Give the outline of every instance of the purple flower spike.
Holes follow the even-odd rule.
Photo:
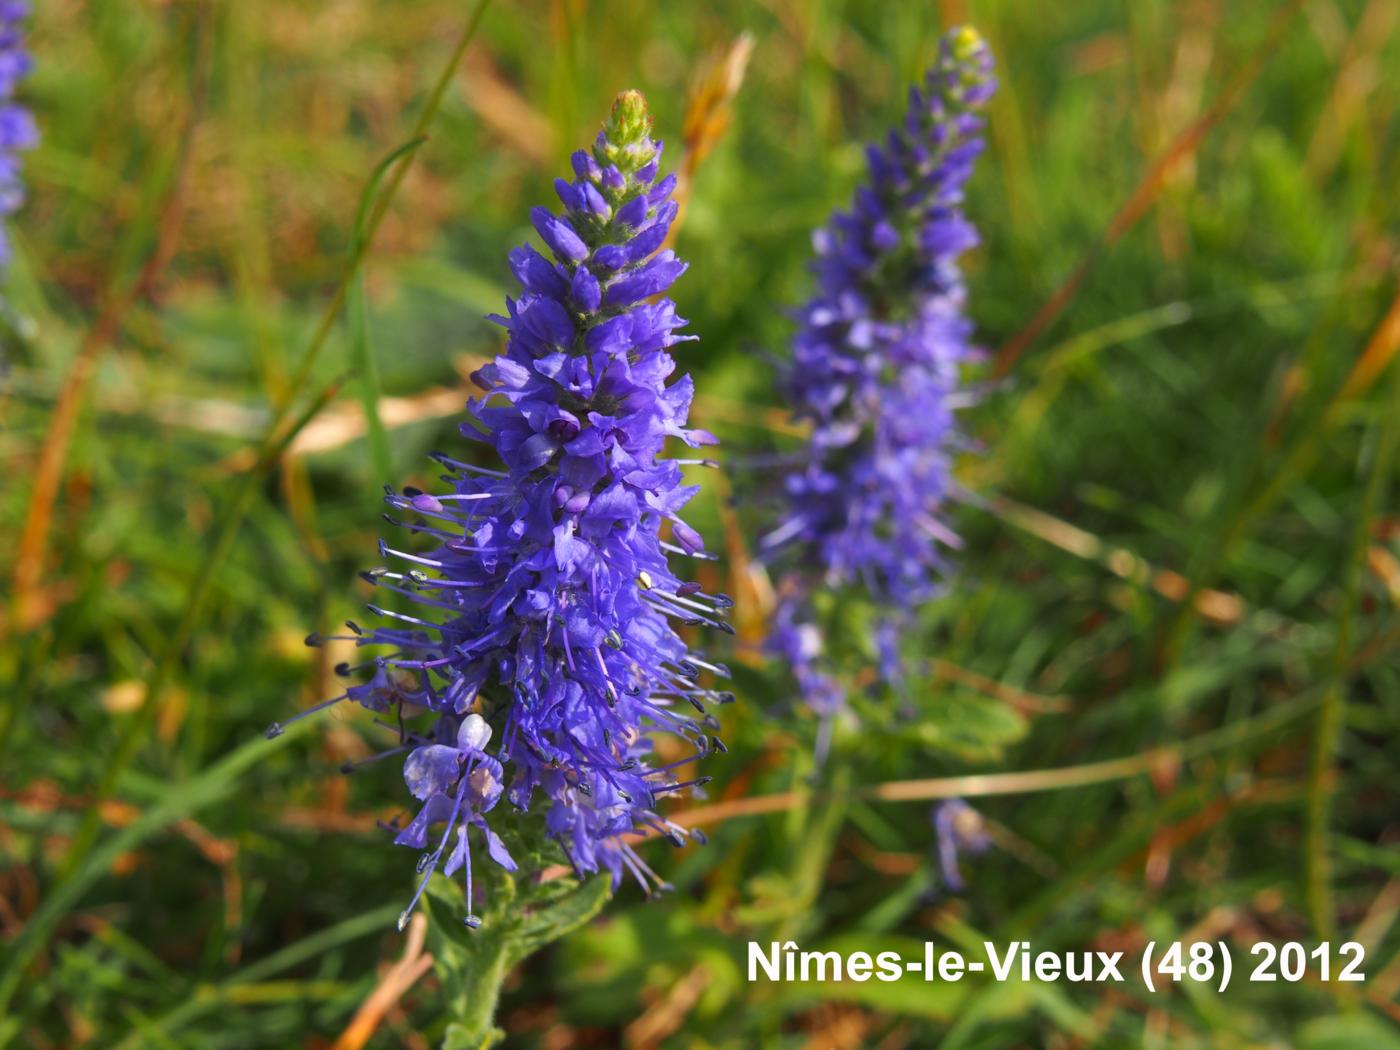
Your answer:
[[[838,213],[815,236],[817,293],[800,312],[801,323],[779,384],[797,419],[811,426],[811,440],[784,481],[782,515],[761,542],[760,554],[780,572],[779,607],[769,649],[793,670],[800,693],[823,722],[817,750],[824,752],[834,717],[844,709],[843,693],[830,672],[814,600],[819,589],[831,589],[842,601],[859,591],[874,608],[879,678],[901,692],[900,637],[917,607],[939,591],[947,549],[957,540],[941,519],[949,487],[959,366],[970,357],[971,326],[963,314],[965,292],[957,257],[977,242],[975,230],[962,216],[962,191],[982,146],[980,109],[995,90],[990,52],[975,30],[950,31],[922,89],[913,89],[908,117],[883,143],[868,147],[869,183],[857,190],[851,211]]]
[[[29,74],[33,63],[25,45],[22,25],[29,13],[29,4],[16,0],[0,3],[0,220],[16,212],[25,200],[24,188],[20,176],[21,168],[18,153],[34,147],[38,141],[38,131],[30,111],[12,101],[21,80]],[[12,252],[8,232],[0,223],[0,268],[8,264]]]
[[[374,678],[343,696],[379,712],[408,703],[431,711],[438,721],[431,734],[405,736],[404,782],[422,807],[395,841],[422,851],[420,895],[434,870],[465,870],[470,914],[473,840],[500,866],[514,871],[516,861],[487,821],[503,794],[519,812],[545,807],[543,826],[579,874],[608,870],[615,886],[629,872],[648,890],[664,886],[627,843],[631,833],[656,832],[679,844],[690,834],[657,813],[658,799],[701,784],[675,773],[719,745],[709,704],[728,701],[699,680],[724,671],[690,652],[672,623],[720,626],[728,601],[678,577],[667,555],[701,552],[701,538],[677,516],[695,490],[682,484],[681,462],[662,456],[668,437],[699,446],[714,438],[686,426],[692,389],[688,376],[668,383],[677,367],[669,349],[685,339],[672,300],[660,297],[684,268],[668,251],[654,257],[676,212],[653,182],[659,150],[641,94],[622,94],[593,150],[573,155],[576,182],[558,184],[564,215],[536,207],[530,217],[554,260],[524,246],[510,255],[522,291],[508,302],[506,350],[473,377],[487,394],[471,405],[463,435],[484,445],[498,463],[488,468],[438,454],[450,492],[388,491],[386,503],[410,519],[396,522],[433,545],[380,551],[395,564],[364,577],[402,596],[411,612],[370,608],[391,622],[344,638],[388,651],[372,662]],[[651,737],[662,732],[689,740],[692,756],[654,764]]]

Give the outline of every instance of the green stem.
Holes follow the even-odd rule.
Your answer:
[[[1345,727],[1355,617],[1361,590],[1362,571],[1371,537],[1371,523],[1383,497],[1397,443],[1397,421],[1400,417],[1400,377],[1392,381],[1392,405],[1383,413],[1360,513],[1356,520],[1346,568],[1330,680],[1318,713],[1305,805],[1305,894],[1314,932],[1319,941],[1330,941],[1335,933],[1335,911],[1332,892],[1331,819],[1335,792],[1334,765]]]
[[[366,431],[377,484],[394,484],[394,475],[388,437],[379,412],[379,401],[381,388],[378,364],[369,329],[368,306],[362,273],[354,283],[349,303],[350,326],[353,346],[352,358],[358,374],[360,399],[365,417]]]
[[[602,874],[573,887],[563,881],[536,883],[527,879],[518,884],[509,873],[487,867],[480,882],[487,903],[478,929],[467,929],[461,919],[466,903],[459,888],[440,875],[432,876],[425,895],[428,916],[427,939],[444,993],[441,1011],[450,1018],[445,1030],[443,1050],[486,1050],[506,1037],[494,1020],[502,985],[510,971],[532,954],[592,920],[611,897],[611,879]],[[534,868],[541,858],[536,855],[528,865]]]
[[[461,1003],[454,1021],[447,1027],[442,1050],[486,1050],[502,1041],[507,1033],[495,1025],[495,1015],[502,985],[511,968],[506,937],[496,936],[490,945],[478,950],[474,965],[466,972]]]

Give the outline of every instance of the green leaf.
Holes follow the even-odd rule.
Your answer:
[[[601,875],[588,880],[547,906],[536,909],[525,918],[511,940],[512,963],[520,961],[533,952],[584,925],[599,913],[612,897],[611,878]]]
[[[347,313],[351,339],[352,365],[357,374],[359,394],[364,413],[372,460],[379,484],[392,484],[394,479],[391,454],[386,431],[379,413],[380,383],[378,366],[369,329],[368,306],[364,283],[364,266],[356,270],[347,295]],[[379,186],[388,170],[402,158],[410,157],[426,140],[426,136],[420,136],[403,144],[385,157],[374,171],[361,197],[353,233],[353,241],[356,252],[362,252],[371,234],[368,225],[372,203],[377,199]]]
[[[508,873],[487,867],[483,874],[488,903],[479,928],[471,929],[461,920],[465,904],[460,890],[443,875],[433,875],[425,895],[429,916],[428,941],[439,976],[448,995],[447,1011],[453,1018],[444,1035],[443,1050],[482,1050],[495,1045],[506,1036],[493,1022],[502,983],[512,968],[535,952],[590,921],[611,898],[611,880],[601,875],[576,886],[563,879],[522,888]]]

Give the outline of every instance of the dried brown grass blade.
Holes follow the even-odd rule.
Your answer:
[[[542,166],[554,158],[556,136],[553,124],[524,98],[503,76],[485,48],[473,48],[465,57],[461,74],[467,89],[463,94],[464,100],[484,125],[533,163]]]
[[[35,601],[35,592],[43,573],[50,528],[74,428],[98,360],[117,334],[130,307],[155,289],[175,254],[184,220],[191,175],[195,133],[206,109],[213,36],[206,18],[201,19],[198,61],[186,121],[178,137],[173,177],[158,212],[156,240],[135,279],[123,289],[120,275],[114,275],[103,308],[82,341],[67,374],[47,426],[34,471],[34,482],[17,548],[11,588],[12,615],[0,624],[0,631],[8,626],[24,631],[36,626],[44,603]]]
[[[665,243],[672,244],[686,216],[695,174],[705,159],[724,136],[732,120],[733,102],[743,82],[754,46],[754,37],[745,31],[737,37],[726,50],[713,56],[700,68],[689,94],[682,130],[683,156],[677,175],[677,183],[673,198],[678,206],[678,212]]]
[[[1003,497],[995,497],[989,501],[989,508],[1001,519],[1077,557],[1103,565],[1112,573],[1127,581],[1150,588],[1171,601],[1180,602],[1190,597],[1197,612],[1221,626],[1239,623],[1245,614],[1246,604],[1238,595],[1207,588],[1192,594],[1186,578],[1171,570],[1154,568],[1150,563],[1127,549],[1111,547],[1086,530],[1041,511]]]
[[[1330,425],[1336,414],[1344,404],[1369,390],[1400,351],[1400,288],[1397,289],[1386,314],[1369,339],[1361,355],[1325,412],[1323,427]]]
[[[624,1030],[624,1045],[630,1050],[647,1050],[662,1045],[663,1041],[677,1032],[711,983],[712,978],[708,968],[703,962],[692,968],[661,997],[656,1000]]]
[[[1327,101],[1320,113],[1306,153],[1304,167],[1317,181],[1326,178],[1335,168],[1351,129],[1364,117],[1367,104],[1381,74],[1381,56],[1400,16],[1400,4],[1395,0],[1370,0],[1342,49],[1337,69]]]
[[[1005,343],[996,354],[993,370],[998,377],[1008,374],[1021,356],[1066,308],[1091,270],[1105,252],[1120,240],[1151,208],[1173,172],[1197,150],[1207,134],[1227,116],[1273,55],[1277,53],[1283,34],[1302,6],[1302,0],[1290,0],[1276,13],[1267,39],[1250,57],[1205,111],[1173,140],[1164,153],[1153,162],[1133,192],[1113,217],[1103,233],[1090,245],[1073,271],[1036,312],[1026,326]]]
[[[404,951],[400,959],[385,974],[374,990],[361,1005],[349,1024],[332,1046],[332,1050],[361,1050],[374,1035],[387,1013],[392,1010],[406,992],[432,968],[434,957],[423,952],[427,923],[425,916],[419,911],[410,922]]]

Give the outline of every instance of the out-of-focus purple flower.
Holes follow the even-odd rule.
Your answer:
[[[29,13],[29,4],[20,0],[0,0],[0,220],[19,210],[24,200],[19,153],[36,145],[38,141],[38,131],[30,112],[13,101],[20,81],[30,72],[33,62],[26,48],[23,24]],[[7,228],[0,221],[0,267],[7,266],[11,256],[11,244]]]
[[[946,884],[953,892],[961,892],[966,885],[958,865],[959,853],[979,855],[987,851],[993,843],[984,819],[980,813],[962,799],[953,798],[935,807],[933,817],[939,863]]]
[[[801,312],[801,323],[779,384],[797,419],[811,426],[811,437],[795,469],[785,477],[782,515],[762,541],[761,554],[782,576],[772,651],[789,661],[808,704],[827,721],[840,710],[840,690],[824,666],[823,637],[811,596],[824,587],[847,599],[860,590],[875,609],[879,676],[898,690],[901,677],[900,636],[914,609],[937,593],[955,537],[942,518],[949,488],[960,367],[971,357],[971,325],[964,315],[965,289],[957,258],[978,240],[962,211],[963,187],[983,146],[981,109],[995,91],[990,52],[975,30],[950,31],[923,86],[911,88],[907,118],[881,143],[868,147],[869,181],[857,190],[851,210],[837,214],[815,237],[817,293]]]
[[[423,851],[424,884],[446,854],[448,874],[463,867],[470,886],[469,836],[480,835],[495,862],[512,869],[515,862],[486,822],[502,794],[522,812],[545,800],[545,828],[580,874],[607,869],[616,885],[628,871],[646,888],[662,884],[627,843],[626,835],[650,831],[682,843],[688,833],[656,813],[657,799],[707,781],[679,779],[676,771],[720,745],[710,705],[733,699],[699,682],[726,671],[691,653],[672,624],[729,627],[723,615],[731,602],[675,575],[671,555],[706,558],[701,537],[678,516],[697,489],[682,483],[682,465],[709,461],[662,458],[669,437],[695,447],[715,443],[711,434],[686,426],[694,386],[687,375],[675,379],[670,348],[686,339],[672,300],[659,297],[685,268],[662,244],[676,213],[673,176],[657,181],[660,153],[641,94],[622,94],[592,150],[574,154],[575,181],[556,182],[562,213],[536,208],[531,218],[550,255],[524,245],[509,255],[521,291],[498,321],[509,334],[505,352],[473,376],[487,396],[473,404],[462,434],[495,453],[499,470],[438,454],[449,492],[388,491],[387,503],[409,520],[390,520],[431,541],[431,550],[380,548],[394,566],[365,574],[370,581],[415,603],[411,613],[370,606],[393,623],[366,633],[351,624],[355,643],[391,649],[371,662],[375,677],[343,696],[379,712],[407,703],[429,709],[438,721],[428,737],[409,736],[405,780],[422,808],[396,841]],[[651,736],[671,732],[692,742],[693,755],[661,766],[653,761]],[[499,749],[486,751],[494,730]]]

